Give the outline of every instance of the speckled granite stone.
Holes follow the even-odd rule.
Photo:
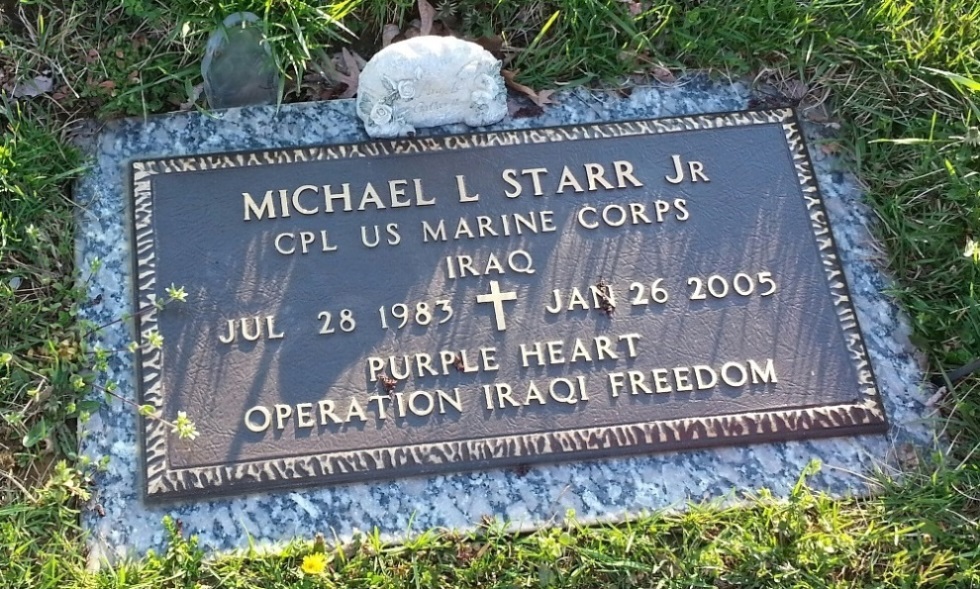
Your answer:
[[[94,459],[109,455],[108,468],[96,476],[94,498],[82,516],[93,565],[165,546],[161,519],[168,514],[181,520],[185,533],[197,535],[203,547],[218,550],[271,545],[296,537],[310,538],[317,533],[348,540],[354,531],[378,528],[389,540],[431,527],[470,528],[488,514],[505,519],[515,528],[529,528],[562,519],[571,508],[582,521],[607,521],[709,498],[736,499],[738,492],[769,488],[778,496],[787,494],[809,460],[820,459],[824,468],[811,479],[812,486],[835,494],[866,493],[867,477],[901,447],[929,447],[934,437],[925,401],[928,397],[905,319],[884,292],[889,282],[876,266],[877,251],[868,234],[872,216],[862,203],[858,184],[835,159],[814,148],[810,150],[891,426],[888,435],[755,445],[534,467],[524,477],[505,469],[147,506],[140,498],[137,418],[132,409],[117,401],[97,412],[81,431],[83,452]],[[350,100],[324,103],[236,109],[210,114],[188,113],[108,124],[96,142],[93,169],[77,186],[79,213],[78,258],[82,269],[98,257],[103,267],[86,285],[92,298],[102,295],[101,303],[85,308],[84,316],[102,325],[132,312],[130,236],[126,171],[130,159],[367,140]],[[500,130],[747,109],[749,90],[743,86],[715,83],[694,77],[672,87],[638,87],[626,98],[616,93],[582,89],[561,93],[541,117],[506,119],[491,129]],[[119,394],[136,399],[133,359],[123,353],[114,359],[106,378],[119,383]],[[124,349],[133,338],[132,326],[124,322],[111,325],[93,342],[107,349]],[[465,132],[466,126],[422,130],[421,135]],[[820,128],[807,126],[811,149],[819,143]]]

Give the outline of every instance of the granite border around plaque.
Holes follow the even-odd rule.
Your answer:
[[[844,269],[889,420],[887,434],[724,446],[682,452],[633,454],[598,460],[542,463],[528,469],[500,468],[235,495],[147,503],[143,494],[141,422],[129,403],[105,403],[79,426],[80,453],[102,467],[93,472],[92,498],[78,507],[91,568],[167,550],[168,537],[160,522],[165,516],[181,521],[185,536],[194,536],[204,551],[279,550],[288,541],[320,534],[344,543],[368,530],[388,542],[399,542],[430,529],[473,531],[490,515],[515,532],[562,524],[573,509],[576,524],[606,525],[649,513],[684,511],[692,502],[731,507],[765,488],[777,499],[791,496],[808,464],[818,461],[823,467],[806,475],[807,488],[838,498],[874,493],[875,471],[898,477],[902,455],[940,451],[934,409],[926,403],[934,391],[923,376],[925,360],[909,339],[912,330],[907,316],[887,293],[895,285],[883,268],[873,232],[874,216],[850,167],[825,149],[810,152]],[[87,146],[93,166],[74,188],[77,205],[77,268],[101,267],[82,282],[89,299],[101,302],[81,308],[81,316],[106,328],[90,336],[91,345],[123,351],[136,337],[132,323],[116,320],[135,314],[129,162],[140,159],[364,141],[352,100],[230,109],[213,113],[190,112],[112,121]],[[540,116],[526,118],[509,117],[491,130],[528,130],[540,127],[737,111],[748,109],[753,93],[747,84],[691,75],[671,84],[634,85],[629,93],[580,87],[559,92]],[[133,354],[119,354],[98,383],[118,382],[118,394],[134,403],[140,398]],[[832,126],[802,121],[810,147],[837,139]],[[469,132],[463,125],[420,130],[419,136]]]
[[[134,161],[130,167],[133,196],[134,277],[140,351],[137,363],[143,402],[160,412],[165,406],[166,392],[161,385],[162,351],[151,347],[143,334],[155,330],[157,322],[152,176],[192,171],[432,151],[477,149],[488,146],[575,141],[601,138],[649,135],[747,125],[780,125],[791,155],[835,309],[858,380],[859,393],[857,402],[746,413],[730,414],[550,432],[338,452],[214,466],[172,468],[167,458],[168,426],[155,419],[143,419],[144,497],[152,501],[182,498],[204,492],[226,494],[256,490],[257,480],[265,488],[341,483],[357,480],[398,477],[406,461],[413,466],[412,475],[522,464],[530,457],[547,456],[548,460],[591,459],[631,453],[672,451],[713,446],[886,432],[887,421],[813,171],[795,113],[789,108],[692,116],[370,142],[342,145],[277,149]],[[491,460],[479,457],[488,455],[491,442],[496,456]]]

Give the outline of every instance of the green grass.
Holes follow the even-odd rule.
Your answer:
[[[73,413],[67,409],[79,392],[71,386],[71,376],[82,367],[79,355],[78,328],[74,317],[78,296],[73,275],[73,228],[71,207],[67,195],[68,182],[80,171],[81,156],[61,141],[43,121],[44,113],[24,111],[10,106],[7,112],[7,131],[0,146],[0,307],[0,415],[0,466],[30,474],[35,457],[56,452],[73,457],[74,432],[65,420]]]
[[[412,0],[304,3],[299,0],[2,1],[0,79],[30,79],[46,68],[57,75],[52,94],[18,102],[0,97],[3,142],[0,151],[0,587],[600,587],[633,586],[722,587],[980,587],[980,402],[980,377],[954,385],[941,401],[952,451],[946,458],[921,457],[900,482],[881,476],[873,498],[835,501],[799,485],[788,501],[776,501],[763,492],[746,498],[745,507],[695,506],[682,515],[655,514],[615,526],[552,528],[528,535],[506,534],[495,523],[467,537],[433,530],[403,544],[385,545],[372,536],[341,548],[301,539],[274,555],[247,554],[204,560],[192,541],[174,533],[167,552],[93,574],[82,571],[82,545],[75,524],[89,466],[75,460],[74,424],[86,411],[78,396],[98,364],[80,341],[86,328],[74,320],[82,300],[74,278],[88,270],[73,268],[72,209],[66,189],[84,162],[65,140],[72,123],[82,117],[140,116],[179,109],[201,81],[197,62],[210,29],[227,13],[245,8],[262,16],[287,79],[285,101],[310,96],[303,75],[341,47],[351,43],[365,58],[380,45],[381,29],[391,21],[403,26],[418,15]],[[612,85],[655,68],[709,68],[719,75],[765,77],[778,89],[791,79],[807,87],[804,108],[822,97],[839,126],[840,151],[866,186],[885,263],[897,280],[892,293],[908,311],[915,339],[936,373],[980,357],[979,262],[963,253],[980,232],[980,5],[970,0],[818,0],[648,1],[638,3],[584,0],[513,2],[458,0],[434,4],[445,23],[462,36],[503,36],[508,67],[533,88],[589,83]],[[300,572],[304,556],[322,549],[328,567],[316,576]]]

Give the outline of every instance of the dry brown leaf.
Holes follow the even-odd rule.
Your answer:
[[[383,27],[382,36],[382,46],[386,47],[390,45],[395,37],[397,37],[400,33],[399,26],[393,23],[389,23]]]
[[[49,75],[40,75],[22,83],[14,85],[13,88],[6,88],[10,93],[13,98],[31,98],[51,92],[53,88],[53,78]]]
[[[110,90],[112,90],[116,88],[116,83],[112,80],[106,80],[104,81],[99,83],[98,86],[105,89]]]
[[[515,81],[515,73],[509,70],[505,70],[501,69],[501,74],[505,81],[507,86],[519,92],[529,95],[536,94],[532,89]]]
[[[192,87],[191,92],[191,96],[187,97],[190,99],[186,102],[179,103],[179,111],[187,111],[191,110],[199,99],[203,91],[203,82],[202,84],[198,84]]]
[[[556,104],[550,98],[555,91],[549,90],[536,91],[529,87],[515,81],[515,73],[508,70],[501,70],[501,75],[503,76],[508,87],[525,95],[538,106],[542,107],[548,104]]]
[[[807,85],[800,81],[795,79],[786,79],[782,89],[783,94],[788,98],[794,101],[800,101],[808,93],[809,89]]]
[[[532,102],[533,100],[537,106],[542,107],[548,104],[556,104],[555,101],[551,100],[551,96],[554,94],[554,90],[547,89],[545,90],[538,91],[537,95],[537,99],[532,97]]]
[[[499,59],[503,58],[503,53],[502,49],[503,45],[503,39],[499,34],[492,37],[478,37],[472,41],[479,45]]]
[[[432,35],[433,23],[436,12],[432,5],[426,0],[418,0],[418,4],[420,19],[419,31],[421,35]]]
[[[343,48],[341,54],[342,60],[347,69],[347,73],[345,77],[342,81],[347,84],[347,88],[340,96],[340,98],[351,98],[355,96],[358,89],[360,68],[354,54],[346,48]]]
[[[672,84],[676,82],[676,78],[672,72],[667,68],[660,65],[652,67],[652,76],[658,81],[665,84]]]
[[[827,155],[835,155],[840,152],[841,147],[838,142],[829,142],[821,144],[820,148],[823,153]]]
[[[367,62],[359,53],[355,52],[351,52],[357,66],[358,71],[363,71],[364,67],[365,67]]]
[[[335,56],[331,59],[326,61],[322,64],[323,68],[322,75],[326,78],[335,83],[341,83],[346,85],[346,89],[337,98],[350,98],[356,95],[358,89],[360,68],[359,63],[364,63],[362,58],[344,47],[340,54]],[[346,71],[341,71],[336,65],[342,65]]]

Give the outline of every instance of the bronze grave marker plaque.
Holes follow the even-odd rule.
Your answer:
[[[182,411],[198,426],[198,439],[179,439],[161,419],[143,419],[146,498],[166,499],[625,454],[886,431],[886,420],[798,124],[791,110],[778,110],[149,160],[132,163],[134,243],[141,399],[171,423]],[[186,289],[188,301],[155,308],[171,284]]]

